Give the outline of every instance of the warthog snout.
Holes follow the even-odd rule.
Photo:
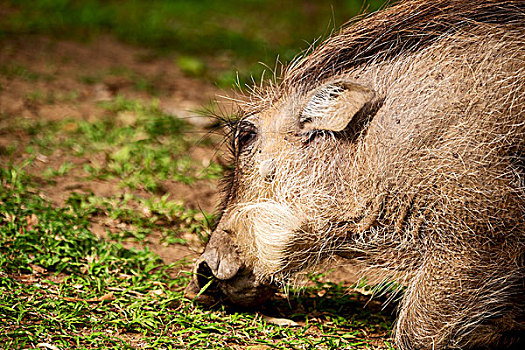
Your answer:
[[[252,270],[245,266],[232,241],[227,232],[223,231],[216,231],[212,236],[204,252],[197,261],[194,269],[195,275],[194,280],[186,290],[188,295],[197,295],[203,288],[207,287],[202,293],[204,298],[209,297],[216,299],[226,299],[232,303],[241,306],[248,307],[262,304],[273,294],[274,288],[268,284],[257,280]]]

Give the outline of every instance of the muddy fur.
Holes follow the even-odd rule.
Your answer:
[[[353,24],[286,70],[281,83],[256,91],[243,106],[245,115],[232,133],[234,170],[228,180],[222,216],[214,234],[228,236],[246,267],[259,281],[285,282],[340,255],[362,266],[382,269],[385,278],[393,278],[407,287],[400,304],[394,339],[401,349],[488,348],[520,346],[524,343],[525,147],[525,22],[524,1],[409,1]]]

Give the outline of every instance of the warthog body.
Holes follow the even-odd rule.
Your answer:
[[[525,1],[487,1],[435,0],[405,2],[351,25],[284,71],[281,83],[254,94],[241,108],[243,114],[233,133],[234,172],[226,179],[221,219],[196,267],[198,273],[216,277],[220,291],[233,302],[246,305],[262,301],[271,291],[269,286],[339,256],[365,269],[370,266],[406,286],[394,331],[398,346],[403,349],[490,348],[523,345],[524,315],[525,173]]]

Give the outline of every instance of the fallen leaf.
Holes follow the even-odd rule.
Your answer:
[[[87,300],[87,302],[95,302],[110,301],[115,299],[114,296],[113,292],[110,292],[106,294],[99,298],[92,298]]]
[[[60,349],[56,346],[48,343],[41,343],[37,344],[37,347],[42,348],[44,348],[52,350],[58,350]]]
[[[86,300],[86,299],[71,297],[63,297],[63,300],[73,302],[85,301],[89,303],[99,302],[110,301],[115,299],[113,292],[110,292],[106,294],[99,298],[91,298]]]
[[[300,325],[294,321],[289,319],[283,318],[276,318],[262,315],[262,319],[266,321],[268,323],[280,326],[299,327]]]
[[[164,290],[158,289],[156,290],[152,290],[148,292],[150,293],[147,293],[151,296],[163,296],[165,295],[163,291]]]
[[[31,214],[33,215],[26,217],[27,226],[26,230],[31,230],[37,225],[39,221],[37,216],[35,214]]]
[[[84,299],[79,298],[67,297],[63,297],[62,299],[69,302],[74,302],[83,301]]]
[[[33,274],[43,274],[47,272],[48,271],[44,268],[40,266],[32,264],[28,265],[30,266]]]

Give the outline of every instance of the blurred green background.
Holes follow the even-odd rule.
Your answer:
[[[278,57],[281,62],[288,62],[314,42],[318,42],[355,15],[376,10],[384,4],[386,0],[292,0],[288,1],[274,0],[238,0],[224,1],[202,0],[30,0],[0,0],[0,36],[32,34],[42,34],[64,39],[87,41],[96,39],[99,35],[110,34],[127,43],[153,48],[157,54],[177,54],[176,62],[182,70],[190,75],[207,78],[224,87],[231,86],[238,72],[242,82],[252,75],[258,78],[266,65],[273,68]]]

